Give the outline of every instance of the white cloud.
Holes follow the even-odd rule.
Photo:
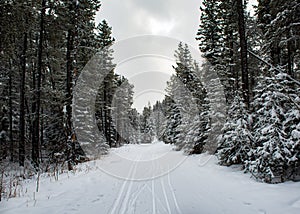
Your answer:
[[[151,34],[158,35],[164,35],[169,36],[174,27],[175,23],[173,20],[168,21],[164,21],[158,20],[154,18],[150,17],[148,20],[149,29],[151,30]]]

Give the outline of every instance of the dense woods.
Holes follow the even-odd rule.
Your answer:
[[[181,150],[188,154],[199,154],[205,152],[217,155],[220,164],[228,166],[237,164],[258,179],[270,183],[299,180],[300,174],[300,38],[300,5],[299,1],[259,0],[253,17],[246,11],[247,1],[239,0],[203,0],[200,10],[199,30],[196,36],[204,61],[200,66],[192,57],[188,45],[180,42],[174,54],[173,74],[167,85],[166,91],[167,95],[163,101],[145,107],[141,114],[132,108],[133,98],[133,85],[124,77],[116,74],[114,70],[116,66],[113,62],[113,50],[111,46],[115,41],[112,35],[112,27],[104,20],[96,26],[95,15],[101,8],[100,0],[60,1],[43,0],[39,1],[5,0],[0,2],[0,89],[1,93],[0,114],[0,140],[1,164],[17,163],[21,167],[29,167],[37,171],[46,171],[53,166],[62,165],[71,170],[76,163],[89,160],[77,139],[73,123],[73,89],[82,70],[86,64],[95,54],[99,54],[99,63],[97,69],[105,74],[100,85],[92,91],[82,91],[82,94],[95,93],[95,117],[100,135],[95,135],[95,130],[89,130],[87,124],[82,124],[86,142],[92,142],[97,144],[101,154],[106,154],[110,147],[118,147],[127,143],[150,143],[155,139],[159,139],[169,144],[174,144],[177,150]],[[86,109],[79,109],[78,116]]]
[[[244,170],[250,172],[255,178],[268,182],[282,182],[289,179],[298,180],[300,175],[299,148],[300,141],[299,130],[300,119],[299,104],[299,34],[300,4],[295,1],[258,1],[258,5],[255,10],[257,16],[252,17],[246,11],[246,1],[227,1],[205,0],[200,8],[201,14],[199,29],[196,38],[199,42],[199,48],[206,61],[200,69],[193,65],[187,49],[180,44],[175,55],[177,64],[174,68],[176,75],[171,78],[167,91],[169,95],[165,100],[167,112],[166,132],[163,138],[165,142],[174,143],[179,150],[183,149],[189,153],[199,153],[207,151],[218,156],[220,164],[228,166],[235,164],[241,165]],[[222,128],[213,126],[215,110],[211,108],[224,102],[219,95],[219,100],[209,98],[207,94],[214,93],[215,97],[223,91],[210,90],[209,84],[204,89],[201,80],[205,85],[207,73],[215,73],[219,78],[224,89],[226,102],[225,113],[219,110],[218,121],[226,120]],[[189,117],[193,108],[188,101],[195,98],[195,113],[191,119]],[[186,116],[183,109],[188,109],[190,113]],[[211,85],[214,80],[210,77],[209,81]]]
[[[256,10],[256,16],[252,17],[245,12],[246,2],[242,1],[204,1],[201,10],[201,22],[197,37],[200,49],[207,61],[212,66],[212,70],[218,74],[224,86],[228,110],[227,119],[219,143],[217,154],[222,165],[241,164],[245,170],[251,172],[253,176],[266,182],[280,182],[290,179],[299,179],[299,72],[299,15],[300,5],[295,1],[259,1]]]
[[[76,139],[76,135],[72,122],[72,106],[73,89],[82,69],[95,53],[100,50],[106,50],[105,55],[107,59],[112,58],[112,50],[107,49],[114,41],[112,35],[112,29],[105,20],[95,26],[95,14],[100,8],[100,1],[44,1],[4,1],[0,2],[1,26],[0,46],[1,54],[1,139],[1,160],[8,160],[12,162],[18,162],[20,166],[29,165],[38,170],[47,167],[53,163],[67,164],[70,170],[73,164],[86,159]],[[132,87],[125,78],[115,75],[113,71],[114,65],[109,64],[111,71],[105,78],[104,84],[97,90],[98,96],[96,116],[99,121],[98,126],[106,137],[109,146],[120,142],[112,123],[110,108],[114,91],[120,85],[126,85],[129,91],[126,95],[130,97],[126,100],[122,100],[122,104],[130,106],[132,94],[130,91]]]

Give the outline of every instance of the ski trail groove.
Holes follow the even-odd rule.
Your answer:
[[[167,208],[168,213],[171,214],[171,210],[168,198],[166,193],[165,184],[163,180],[164,177],[160,177],[161,186],[162,186],[163,193]],[[162,167],[160,167],[160,168],[162,172]]]
[[[142,191],[146,188],[146,183],[145,183],[139,188],[138,189],[138,190],[133,193],[131,198],[133,199],[130,199],[129,204],[130,205],[129,208],[130,208],[132,209],[131,210],[128,211],[131,211],[132,210],[133,207],[134,208],[134,212],[132,213],[135,213],[136,203],[136,202],[138,198],[138,197]]]
[[[151,186],[152,200],[152,213],[155,214],[156,214],[156,206],[155,195],[154,176],[155,176],[154,163],[153,154],[152,157],[152,171],[153,169],[152,174]]]
[[[141,158],[141,154],[138,159],[139,160],[136,160],[134,165],[134,169],[132,173],[131,177],[129,181],[129,186],[128,186],[124,201],[123,201],[120,212],[117,213],[125,214],[129,207],[128,204],[129,206],[129,201],[132,189],[132,186],[134,181],[134,177],[136,173],[138,163]]]
[[[117,209],[119,205],[120,206],[121,201],[120,201],[123,194],[125,190],[126,186],[129,181],[129,179],[126,179],[123,183],[121,188],[118,194],[117,198],[114,203],[110,213],[112,214],[116,213],[116,209]],[[130,170],[127,177],[132,178],[132,175],[137,163],[136,161],[130,168]],[[119,212],[120,210],[120,209],[118,210]],[[118,211],[117,213],[119,213]]]
[[[170,173],[171,172],[167,173],[167,176],[169,188],[172,194],[173,199],[175,206],[177,212],[181,214],[182,212],[178,204],[177,198],[175,194],[174,189],[171,183],[170,178]]]
[[[161,206],[164,210],[164,212],[168,212],[167,208],[165,207],[169,205],[164,204],[166,203],[162,201],[164,200],[162,199],[161,199],[156,195],[155,199],[156,203],[154,204],[157,204],[161,205]],[[158,175],[161,170],[161,168],[158,162],[159,161],[155,161],[157,160],[155,159],[154,158],[152,163],[156,162],[155,163],[156,164],[152,164],[154,165],[153,170],[155,170],[154,173],[156,173],[156,177]],[[162,181],[160,180],[164,178],[159,176],[154,179],[153,177],[153,179],[154,184],[156,180],[158,180]],[[157,209],[157,205],[156,206]]]

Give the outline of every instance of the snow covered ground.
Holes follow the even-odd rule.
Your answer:
[[[60,175],[58,181],[51,177],[40,177],[40,189],[38,193],[34,193],[37,182],[33,180],[23,185],[23,197],[14,198],[0,202],[0,214],[32,213],[52,213],[62,214],[73,213],[95,213],[100,214],[113,213],[117,214],[134,213],[140,214],[155,213],[210,214],[229,213],[227,214],[241,213],[245,214],[249,213],[287,214],[300,213],[300,183],[289,182],[275,185],[259,183],[250,178],[250,174],[245,174],[237,169],[222,167],[217,165],[217,161],[214,156],[205,155],[191,156],[187,157],[178,152],[172,150],[171,146],[159,142],[151,144],[128,145],[112,150],[110,154],[101,160],[85,163],[78,167],[75,173],[71,173]]]

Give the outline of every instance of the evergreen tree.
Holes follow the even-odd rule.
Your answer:
[[[168,97],[165,99],[169,99],[168,110],[166,115],[165,134],[164,141],[168,143],[174,143],[177,150],[183,150],[187,153],[201,153],[207,138],[207,128],[208,121],[205,115],[205,106],[206,91],[202,84],[199,76],[201,72],[198,64],[193,60],[187,44],[179,43],[178,48],[175,52],[176,66],[173,66],[176,76],[174,74],[171,78],[167,89]]]
[[[153,107],[153,110],[151,115],[150,115],[152,122],[153,120],[154,128],[154,133],[155,137],[157,140],[161,140],[162,135],[164,131],[164,127],[163,124],[165,120],[164,109],[162,108],[164,108],[163,104],[159,101],[157,101]]]
[[[207,142],[204,146],[204,150],[207,145],[213,145],[221,135],[218,155],[222,165],[242,164],[257,177],[268,182],[277,182],[296,177],[299,172],[298,151],[299,146],[298,127],[299,120],[298,115],[299,108],[298,99],[299,93],[296,89],[300,84],[292,78],[299,78],[299,55],[298,50],[299,43],[297,39],[299,23],[299,4],[294,1],[268,0],[259,0],[257,8],[257,20],[245,12],[247,1],[231,1],[206,0],[201,7],[201,23],[196,38],[199,42],[199,48],[207,62],[202,67],[205,86],[209,103],[207,113],[209,120],[208,133],[215,133],[207,135]],[[223,134],[219,131],[226,116],[225,112],[226,108],[219,99],[221,94],[218,78],[220,78],[226,98],[226,103],[229,107],[227,120],[223,128]],[[243,99],[235,96],[239,91],[243,91]],[[253,124],[248,117],[252,112],[254,120]],[[247,111],[241,102],[250,107]],[[253,129],[249,130],[251,124]],[[212,77],[216,73],[217,77]],[[286,77],[283,73],[287,73]]]
[[[129,142],[135,144],[141,143],[141,131],[140,116],[137,110],[135,108],[130,110],[128,114],[129,119],[130,127],[132,127],[132,129],[130,133],[129,134]]]
[[[221,38],[222,32],[221,25],[221,21],[219,18],[218,11],[219,1],[215,0],[204,0],[200,8],[201,12],[201,18],[200,16],[201,23],[198,30],[196,39],[199,40],[199,50],[203,53],[205,58],[214,66],[220,63],[221,54],[222,50],[222,43]]]
[[[178,137],[179,132],[177,128],[180,125],[181,121],[181,117],[180,112],[175,102],[171,97],[172,96],[166,96],[165,99],[165,101],[167,109],[165,125],[165,130],[163,136],[163,141],[168,144],[174,144],[176,141]]]
[[[280,74],[272,77],[263,77],[256,88],[256,93],[253,104],[256,115],[255,114],[254,129],[255,145],[247,163],[248,170],[256,177],[266,182],[281,182],[289,178],[291,171],[299,170],[299,151],[294,149],[299,147],[299,135],[293,136],[294,131],[286,132],[288,126],[286,126],[291,120],[297,123],[292,126],[297,127],[299,123],[299,110],[297,106],[298,105],[299,97],[293,88],[287,78],[287,75]],[[292,140],[294,136],[296,141]],[[292,115],[291,112],[295,112]]]
[[[141,125],[141,132],[142,136],[141,141],[143,143],[151,143],[154,139],[153,140],[154,132],[154,125],[153,121],[151,117],[152,112],[152,108],[149,102],[148,107],[144,107],[141,117],[140,121]]]
[[[112,27],[109,26],[106,20],[102,20],[102,22],[100,22],[96,28],[96,29],[98,33],[96,35],[96,39],[97,43],[96,44],[98,48],[108,47],[112,45],[113,44],[115,40],[112,36]]]
[[[118,80],[117,86],[112,103],[112,115],[113,123],[116,128],[116,142],[117,146],[119,146],[125,143],[136,143],[136,142],[132,136],[133,134],[135,137],[135,133],[136,129],[132,126],[130,117],[131,107],[131,106],[133,102],[133,85],[130,84],[126,78],[117,76],[117,82]]]
[[[226,98],[228,103],[232,101],[234,96],[234,92],[239,86],[239,74],[240,76],[238,61],[239,58],[238,53],[238,46],[236,42],[238,39],[238,19],[235,8],[236,6],[236,1],[226,1],[211,0],[203,2],[203,6],[200,8],[202,12],[200,18],[201,22],[196,39],[199,40],[199,48],[203,55],[203,56],[212,67],[217,74],[226,90],[225,91]]]
[[[248,154],[252,147],[253,139],[251,131],[251,120],[250,115],[241,97],[238,94],[229,108],[228,113],[228,118],[223,128],[223,134],[220,140],[220,145],[219,143],[217,155],[219,159],[219,163],[222,165],[243,164],[248,158]]]
[[[99,46],[102,59],[101,58],[100,69],[99,71],[104,85],[100,85],[96,100],[96,118],[99,122],[98,123],[99,128],[103,133],[110,147],[115,143],[115,128],[113,127],[112,118],[111,108],[113,97],[114,91],[117,86],[116,84],[117,82],[116,77],[114,73],[114,69],[115,65],[112,63],[113,57],[113,50],[109,47],[113,44],[114,40],[111,34],[112,34],[111,28],[104,19],[97,27],[98,32],[96,38]]]
[[[299,25],[297,24],[300,20],[299,11],[299,5],[297,1],[267,0],[259,0],[257,9],[258,21],[262,30],[264,34],[264,39],[265,43],[262,49],[267,56],[271,63],[275,66],[279,66],[283,69],[290,75],[299,78],[298,74],[299,70],[296,66],[299,60],[299,52],[297,51],[299,48],[299,39],[296,38],[299,37]]]
[[[89,59],[83,54],[83,50],[93,50],[92,42],[95,28],[94,23],[95,14],[100,6],[99,1],[50,1],[44,0],[31,2],[25,1],[7,1],[1,2],[1,56],[0,60],[5,72],[0,74],[7,77],[8,90],[4,93],[8,96],[6,101],[8,108],[7,115],[9,119],[9,135],[11,160],[15,159],[17,155],[21,166],[25,164],[26,159],[31,160],[37,169],[40,163],[54,160],[54,154],[60,153],[62,162],[67,161],[74,162],[74,149],[78,144],[70,139],[75,139],[72,127],[71,102],[73,86],[79,71]],[[18,143],[18,152],[15,148]]]
[[[206,142],[204,146],[204,150],[210,152],[208,153],[214,154],[218,146],[219,136],[222,135],[222,129],[226,119],[226,115],[227,107],[224,93],[225,89],[224,89],[218,76],[215,69],[209,64],[205,62],[202,66],[202,78],[206,91],[206,96],[204,100],[203,109],[202,113],[204,117],[204,121],[206,120],[203,134],[207,137]]]

